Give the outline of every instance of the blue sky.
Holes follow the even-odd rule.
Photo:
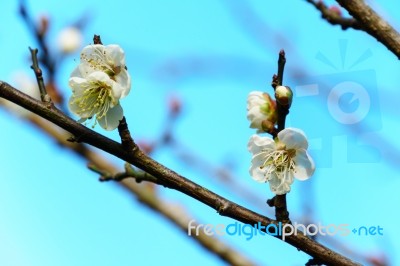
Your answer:
[[[275,71],[278,51],[284,47],[287,57],[284,82],[296,92],[287,125],[303,129],[310,138],[310,151],[316,161],[317,171],[309,182],[296,182],[287,198],[291,216],[300,219],[304,214],[304,205],[310,205],[316,221],[326,224],[348,224],[352,227],[383,226],[383,236],[351,236],[339,238],[340,242],[361,254],[378,254],[383,249],[393,265],[400,263],[394,251],[400,249],[396,207],[400,199],[398,191],[400,185],[399,174],[398,107],[398,60],[382,45],[365,33],[352,30],[343,31],[322,21],[316,10],[304,1],[290,0],[284,3],[260,1],[149,1],[139,0],[128,3],[116,0],[106,5],[93,0],[61,2],[40,0],[27,2],[34,17],[45,14],[50,17],[51,29],[48,41],[55,51],[57,31],[85,14],[91,15],[84,33],[85,44],[91,43],[93,34],[100,34],[105,44],[118,43],[125,51],[133,83],[130,95],[121,102],[135,140],[150,140],[157,137],[162,129],[166,114],[166,101],[171,94],[179,96],[184,104],[184,112],[176,127],[175,136],[191,151],[217,165],[229,165],[243,187],[249,188],[263,200],[272,197],[267,186],[253,182],[248,173],[251,156],[247,151],[247,142],[253,131],[249,129],[246,117],[246,97],[251,90],[262,90],[271,93],[270,80]],[[85,168],[85,163],[59,147],[34,128],[0,110],[1,139],[0,214],[0,265],[158,265],[167,261],[174,265],[187,265],[189,258],[192,265],[224,265],[160,216],[146,209],[112,184],[96,182],[97,176]],[[32,76],[27,46],[37,46],[17,14],[17,1],[7,1],[2,4],[3,25],[0,29],[0,40],[2,44],[0,78],[11,83],[16,70]],[[271,237],[258,237],[249,241],[237,236],[223,236],[224,240],[263,265],[305,265],[307,255]],[[221,185],[177,161],[170,149],[156,151],[154,157],[167,166],[226,197],[260,212],[267,211],[251,205]],[[233,220],[218,216],[215,211],[175,191],[159,188],[158,193],[168,201],[182,203],[201,223],[230,224]],[[65,59],[56,80],[68,98],[71,94],[67,86],[69,74],[78,62],[79,53]],[[378,11],[398,28],[399,22],[395,11],[399,4],[389,0],[379,2]],[[331,100],[332,91],[341,92],[342,84],[358,85],[360,93],[344,93],[337,103]],[[348,113],[362,114],[362,119],[356,124],[343,124],[340,119]],[[304,85],[317,87],[319,92],[305,97],[300,93]],[[106,132],[98,127],[97,131],[117,140],[117,132]],[[122,167],[123,162],[109,158]]]

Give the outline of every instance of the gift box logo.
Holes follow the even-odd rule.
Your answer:
[[[318,144],[311,151],[316,158],[319,167],[332,167],[333,143],[334,136],[347,136],[347,149],[346,154],[348,163],[370,163],[379,162],[381,158],[380,152],[373,146],[369,145],[362,140],[363,135],[374,132],[379,131],[382,126],[379,105],[379,101],[375,70],[371,69],[352,71],[351,67],[347,68],[343,67],[343,70],[330,74],[304,78],[301,83],[294,87],[295,104],[294,107],[299,111],[291,110],[291,117],[296,121],[307,121],[302,123],[302,127],[311,141]],[[355,66],[364,61],[373,54],[368,49],[350,66]],[[345,57],[347,42],[342,40],[340,43],[343,64]],[[334,65],[319,52],[316,58],[325,63]]]

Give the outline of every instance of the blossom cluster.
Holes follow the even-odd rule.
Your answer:
[[[123,117],[123,109],[118,101],[128,95],[131,85],[131,80],[126,68],[124,51],[117,45],[110,45],[106,46],[99,44],[87,45],[82,51],[80,57],[80,64],[75,68],[70,77],[69,81],[69,85],[72,89],[73,93],[69,101],[69,107],[72,112],[81,118],[78,122],[84,122],[88,119],[95,118],[95,124],[98,122],[101,127],[107,130],[112,130],[119,126],[119,122]]]
[[[263,183],[268,182],[270,187],[271,191],[277,195],[281,195],[290,192],[294,178],[301,180],[306,180],[314,173],[315,167],[314,161],[307,152],[308,142],[304,132],[299,129],[293,128],[286,128],[279,132],[274,139],[256,134],[252,135],[248,143],[248,149],[252,154],[251,166],[249,172],[255,181]],[[250,121],[250,127],[257,129],[257,133],[266,132],[266,124],[270,128],[275,126],[277,119],[276,102],[266,93],[258,91],[254,91],[249,94],[247,102],[247,117]],[[284,103],[291,104],[291,96],[288,92],[292,92],[284,86],[278,86],[276,89],[276,98],[279,100],[285,99]],[[284,95],[284,97],[279,96]]]

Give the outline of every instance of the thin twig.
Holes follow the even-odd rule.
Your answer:
[[[278,60],[278,70],[277,77],[278,85],[282,85],[283,84],[283,80],[284,68],[286,63],[286,59],[284,49],[280,50]]]
[[[30,53],[31,53],[32,63],[31,67],[33,70],[36,78],[40,93],[41,99],[42,101],[47,103],[51,103],[51,99],[49,95],[47,94],[46,87],[44,83],[43,75],[42,74],[42,70],[41,70],[39,65],[37,56],[38,52],[38,49],[33,49],[29,47]]]
[[[253,226],[259,223],[264,226],[272,224],[278,226],[277,222],[269,218],[256,213],[222,197],[215,193],[193,182],[171,170],[150,158],[138,149],[133,151],[128,151],[120,144],[78,123],[64,114],[54,107],[49,108],[43,103],[21,92],[4,82],[0,81],[0,97],[4,98],[13,102],[52,122],[76,136],[81,136],[81,141],[91,145],[130,163],[156,177],[170,187],[187,195],[216,210],[219,214]],[[359,265],[359,264],[333,251],[303,234],[299,232],[297,235],[290,235],[285,238],[286,242],[327,264],[338,265]]]

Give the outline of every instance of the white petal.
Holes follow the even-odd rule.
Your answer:
[[[269,182],[270,187],[271,191],[277,195],[282,195],[287,193],[290,192],[291,187],[290,187],[294,180],[293,179],[293,175],[291,172],[287,172],[282,176],[278,177],[277,173],[272,173]]]
[[[122,90],[121,89],[120,97],[118,98],[123,98],[129,94],[131,86],[131,81],[129,73],[124,69],[122,69],[120,73],[116,76],[115,75],[116,82],[120,85]]]
[[[94,59],[98,60],[97,56],[95,55],[98,54],[100,51],[100,53],[104,53],[104,45],[96,44],[91,44],[93,45],[88,45],[83,48],[81,52],[81,58],[82,56],[87,58],[90,59],[94,58]]]
[[[307,149],[308,147],[308,142],[306,137],[303,131],[299,129],[293,128],[287,128],[278,133],[278,140],[286,145],[286,149],[296,149],[294,150],[301,149]]]
[[[99,82],[97,81],[104,83],[112,88],[113,82],[109,76],[105,73],[101,71],[96,71],[91,73],[86,77],[88,81],[92,81]]]
[[[99,119],[98,120],[100,126],[106,130],[113,130],[118,127],[120,119],[121,121],[123,117],[123,110],[120,104],[118,104],[111,108],[109,109],[105,116]]]
[[[315,170],[315,165],[313,160],[309,154],[303,149],[296,151],[296,155],[294,159],[295,167],[295,172],[294,174],[297,179],[301,180],[305,180],[312,176]]]
[[[125,67],[125,56],[124,52],[120,46],[118,45],[113,44],[105,47],[105,50],[107,58],[111,60],[114,65],[119,66]]]
[[[247,110],[248,110],[253,107],[257,105],[262,105],[265,101],[265,99],[263,97],[263,92],[259,91],[253,91],[248,95],[247,104]]]
[[[93,72],[97,70],[91,65],[86,63],[87,62],[83,62],[81,63],[80,63],[71,75],[72,78],[73,74],[75,76],[86,77]],[[78,73],[79,71],[79,75]]]
[[[262,114],[259,106],[256,106],[247,111],[247,119],[251,122],[250,125],[251,128],[256,128],[261,129],[261,125],[262,121],[266,119],[266,116]]]
[[[82,95],[84,91],[85,90],[83,85],[87,83],[87,80],[83,78],[77,77],[71,77],[69,80],[69,85],[72,89],[74,94],[77,95]]]
[[[264,137],[262,137],[256,134],[253,134],[250,139],[248,143],[248,149],[251,153],[256,154],[260,152],[262,150],[274,150],[276,146],[274,141],[270,138]]]
[[[253,179],[258,182],[263,183],[267,182],[266,169],[266,168],[261,169],[259,166],[259,165],[252,164],[249,170],[249,172]]]
[[[73,77],[77,77],[81,78],[83,77],[81,71],[80,72],[80,68],[79,66],[81,65],[78,65],[73,71],[70,76],[71,78]]]

